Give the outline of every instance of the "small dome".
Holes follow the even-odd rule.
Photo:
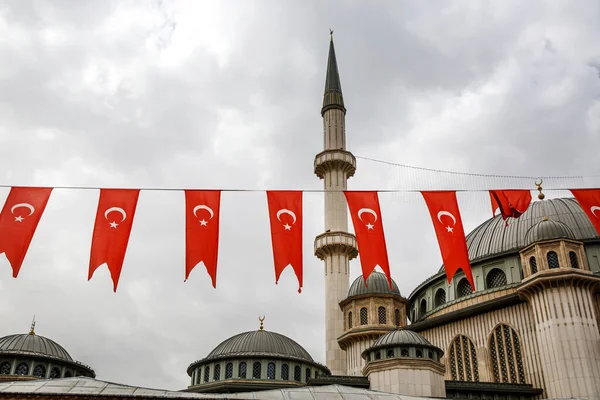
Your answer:
[[[35,334],[15,334],[0,338],[0,354],[18,353],[23,354],[40,355],[60,359],[66,361],[73,362],[72,358],[64,348],[52,340]]]
[[[385,334],[380,337],[373,343],[372,347],[383,347],[401,345],[410,345],[429,346],[433,346],[426,338],[415,332],[409,330],[401,329],[396,329]]]
[[[295,341],[285,336],[278,333],[260,330],[241,333],[230,338],[224,341],[215,348],[204,360],[219,358],[243,356],[275,356],[279,357],[300,359],[305,361],[314,362],[314,360],[306,350]]]
[[[525,235],[525,246],[528,246],[536,242],[555,239],[570,239],[575,240],[575,235],[571,228],[562,222],[551,219],[545,219],[530,227]]]
[[[378,271],[374,271],[368,276],[367,283],[368,287],[364,284],[364,279],[362,275],[355,279],[353,283],[352,283],[348,292],[348,297],[370,294],[391,294],[400,296],[401,294],[397,284],[392,279],[392,290],[390,290],[386,275]]]

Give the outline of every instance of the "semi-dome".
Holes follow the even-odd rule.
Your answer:
[[[562,222],[549,219],[544,219],[531,227],[526,233],[524,244],[527,246],[536,242],[557,239],[575,239],[575,235],[572,229]]]
[[[52,340],[42,336],[34,334],[14,334],[0,338],[0,354],[11,354],[15,353],[22,354],[39,355],[59,359],[71,362],[74,361],[67,351],[59,344]]]
[[[471,262],[479,261],[490,258],[519,251],[527,246],[526,237],[527,232],[546,217],[551,221],[563,223],[571,230],[574,240],[596,240],[600,239],[594,227],[578,203],[574,198],[557,198],[532,202],[526,212],[517,219],[508,218],[508,227],[501,216],[490,218],[477,227],[466,236],[467,245]],[[443,265],[438,272],[444,272]]]
[[[391,294],[400,296],[401,294],[399,288],[393,279],[392,282],[392,289],[390,290],[387,278],[385,274],[374,270],[369,276],[367,280],[367,284],[366,286],[362,275],[356,278],[349,288],[348,294],[348,298],[361,295],[374,294]]]

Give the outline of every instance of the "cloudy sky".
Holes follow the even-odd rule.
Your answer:
[[[265,189],[320,189],[323,183],[313,174],[313,156],[322,150],[321,108],[330,28],[334,35],[346,106],[349,150],[357,156],[416,166],[473,173],[527,176],[585,176],[581,178],[546,179],[548,189],[598,184],[600,133],[600,4],[596,1],[442,1],[424,2],[296,1],[36,1],[8,0],[0,6],[0,185],[253,189],[257,192],[227,192],[222,195],[220,256],[216,291],[201,265],[184,284],[184,195],[177,191],[142,191],[118,291],[115,295],[107,268],[99,268],[89,283],[87,277],[91,237],[98,198],[98,190],[54,190],[17,280],[12,278],[9,263],[0,255],[0,336],[26,332],[35,313],[38,333],[60,342],[74,358],[92,366],[102,380],[179,390],[189,385],[186,367],[232,334],[258,328],[258,315],[266,314],[265,327],[296,339],[320,362],[324,361],[324,284],[322,263],[313,256],[313,238],[323,230],[323,196],[319,193],[305,193],[304,258],[304,291],[300,294],[291,268],[285,271],[278,286],[274,279]],[[418,193],[382,193],[381,202],[393,275],[404,295],[439,269],[441,258],[427,210]],[[533,179],[487,178],[427,172],[359,159],[356,176],[349,182],[350,189],[480,189],[506,187],[533,187]],[[485,192],[458,194],[465,226],[468,232],[491,214]],[[360,262],[352,261],[352,279],[360,274]],[[0,188],[1,204],[9,188]]]

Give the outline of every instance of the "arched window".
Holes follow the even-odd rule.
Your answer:
[[[404,349],[400,350],[400,355],[403,357],[408,357],[408,349]]]
[[[444,289],[440,288],[436,291],[435,298],[435,303],[434,303],[436,308],[442,306],[446,301],[446,294]]]
[[[463,381],[479,382],[477,358],[476,350],[474,344],[467,336],[459,335],[454,339],[450,345],[449,360],[451,376],[452,380]]]
[[[60,378],[61,372],[59,368],[57,367],[53,367],[50,372],[50,376],[49,376],[51,379]]]
[[[238,377],[241,378],[246,378],[247,374],[247,366],[246,362],[241,362],[238,367]]]
[[[353,314],[354,313],[350,312],[348,314],[348,329],[351,329],[353,326]]]
[[[255,379],[260,379],[261,377],[261,362],[256,361],[256,362],[253,363],[252,378]]]
[[[410,313],[411,317],[410,318],[411,322],[415,322],[416,320],[415,321],[415,316],[416,310],[413,308],[411,311],[411,315]]]
[[[18,364],[15,370],[15,374],[18,375],[27,375],[29,372],[29,368],[28,364],[24,363],[19,363],[21,364]]]
[[[36,365],[33,371],[33,376],[38,376],[36,377],[44,378],[46,374],[46,370],[45,366],[44,366],[40,364]]]
[[[229,379],[233,377],[233,364],[230,362],[229,361],[226,365],[225,370],[225,379]]]
[[[66,371],[68,372],[65,372],[64,376],[65,378],[72,377],[73,375],[71,371]]]
[[[553,251],[549,251],[547,254],[547,259],[549,268],[551,269],[558,268],[560,267],[557,253]]]
[[[472,289],[470,284],[466,278],[462,278],[458,283],[456,288],[457,292],[457,296],[458,298],[463,297],[465,297],[473,293]]]
[[[490,353],[492,362],[492,366],[494,378],[494,382],[525,384],[525,376],[519,340],[517,335],[514,329],[507,325],[501,324],[496,327],[493,331],[490,338]]]
[[[386,358],[393,358],[394,356],[394,350],[392,349],[388,349],[386,354]]]
[[[204,373],[204,383],[209,382],[210,378],[210,366],[205,366]]]
[[[300,366],[295,366],[294,369],[294,380],[297,381],[301,381],[301,370]]]
[[[426,314],[427,310],[427,303],[425,299],[420,300],[419,317],[421,318]]]
[[[305,374],[306,380],[307,381],[309,380],[311,376],[311,372],[310,368],[306,368],[305,370]]]
[[[576,253],[572,251],[570,251],[569,254],[570,263],[572,268],[577,269],[579,268],[578,261],[578,259]]]
[[[364,307],[360,309],[360,323],[361,325],[365,325],[368,324],[368,314],[367,309],[368,308]]]
[[[416,356],[417,358],[421,358],[423,357],[422,350],[418,349],[416,351]]]
[[[381,353],[378,351],[377,351],[374,356],[375,360],[377,360],[381,359]]]
[[[493,268],[487,275],[486,280],[486,289],[501,287],[507,285],[507,279],[505,274],[503,270],[497,268]]]
[[[386,308],[382,306],[381,306],[379,307],[378,308],[378,320],[379,324],[385,324],[387,323],[386,319]]]
[[[396,326],[400,326],[401,324],[401,318],[400,311],[399,309],[395,309],[394,313],[395,315],[395,324]]]
[[[289,368],[288,364],[283,363],[281,367],[281,379],[284,380],[289,380]]]
[[[3,362],[1,363],[0,364],[0,375],[9,375],[11,370],[11,364],[7,362]]]
[[[537,266],[537,262],[535,257],[533,256],[532,255],[529,259],[530,269],[531,267],[531,273],[534,274],[538,272]]]
[[[220,369],[221,365],[216,363],[214,367],[213,380],[216,381],[220,380]]]
[[[267,373],[267,379],[275,379],[275,364],[271,362],[269,364],[268,362]]]

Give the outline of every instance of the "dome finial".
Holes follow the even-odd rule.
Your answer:
[[[330,41],[333,41],[333,35],[334,31],[331,29],[329,29],[330,33]]]
[[[34,330],[36,321],[35,320],[35,316],[34,314],[30,330],[29,335],[35,335],[35,334]]]
[[[262,317],[259,317],[260,324],[260,328],[258,328],[262,331],[264,329],[263,326],[263,322],[265,318],[264,314]]]
[[[542,193],[543,188],[542,187],[543,180],[540,176],[540,183],[534,182],[537,187],[538,192],[538,199],[540,200],[544,200],[545,196],[543,192]],[[543,219],[544,221],[549,220],[549,217],[548,217],[546,212],[545,203],[542,202]]]

